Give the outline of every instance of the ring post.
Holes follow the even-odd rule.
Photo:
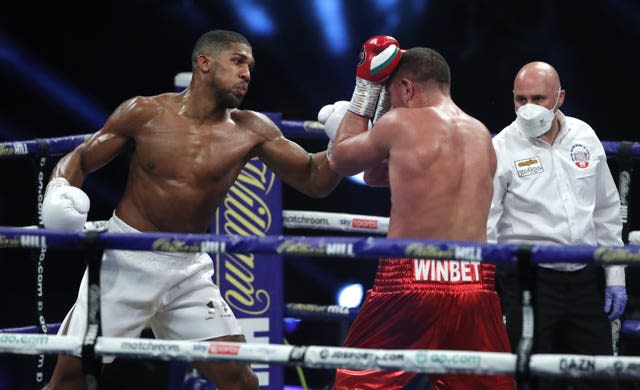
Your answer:
[[[622,238],[625,243],[628,243],[628,239],[630,223],[630,196],[631,182],[633,167],[633,160],[632,149],[633,143],[628,141],[620,142],[618,151],[616,154],[618,166],[618,189],[620,198],[621,210],[621,218],[623,223]]]
[[[95,346],[97,339],[101,334],[100,299],[100,272],[103,249],[98,242],[99,230],[86,231],[86,233],[83,251],[88,270],[87,328],[82,345],[82,366],[85,377],[85,383],[88,390],[99,389],[99,384],[102,358],[96,357],[95,350]]]
[[[534,322],[534,314],[532,304],[532,299],[533,283],[532,276],[534,272],[531,261],[531,245],[523,244],[516,250],[518,275],[520,282],[520,291],[522,310],[521,337],[516,350],[516,371],[515,375],[518,387],[518,389],[527,390],[531,389],[530,381],[531,377],[529,367],[533,344]]]
[[[283,344],[283,322],[284,302],[282,290],[283,282],[283,261],[280,255],[226,253],[214,255],[214,280],[225,300],[231,307],[243,328],[248,343]],[[282,185],[280,179],[258,159],[254,158],[247,163],[218,209],[209,229],[211,234],[253,236],[282,235]],[[251,364],[258,377],[262,389],[282,389],[284,385],[283,366],[275,364]],[[189,85],[191,76],[188,71],[176,75],[174,81],[176,91],[181,91]],[[281,115],[276,113],[265,113],[280,128],[282,123]]]

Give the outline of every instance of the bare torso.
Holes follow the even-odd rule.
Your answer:
[[[333,191],[341,177],[331,170],[324,151],[310,154],[299,145],[285,138],[279,128],[264,115],[253,111],[222,108],[217,108],[201,94],[191,93],[190,88],[181,93],[168,93],[150,97],[136,97],[123,102],[110,116],[102,128],[76,149],[62,158],[52,172],[52,177],[63,176],[74,186],[80,187],[88,174],[110,162],[129,145],[133,145],[127,183],[123,196],[116,209],[116,214],[128,224],[141,231],[158,231],[202,233],[206,231],[216,210],[248,160],[257,157],[288,185],[311,197],[322,197]]]
[[[166,95],[158,99],[157,113],[145,125],[133,134],[135,149],[131,157],[128,180],[125,191],[116,211],[117,215],[133,227],[143,231],[158,230],[162,231],[205,232],[216,209],[248,159],[252,149],[264,138],[242,126],[242,111],[236,111],[226,120],[216,123],[200,123],[178,114],[178,107],[173,104],[171,95]]]
[[[495,171],[496,161],[490,134],[482,123],[464,113],[451,102],[434,107],[408,109],[404,108],[394,110],[395,119],[400,125],[395,137],[390,138],[390,152],[388,164],[392,203],[388,237],[410,237],[478,241],[486,241],[486,222],[493,192],[492,179]]]
[[[131,158],[128,180],[125,191],[116,211],[118,216],[139,230],[202,232],[206,230],[216,209],[246,162],[251,150],[262,139],[257,134],[244,128],[232,119],[242,120],[234,116],[220,123],[197,123],[178,114],[175,107],[167,102],[148,123],[133,135],[135,149]]]
[[[340,177],[330,169],[324,152],[309,154],[300,146],[286,139],[276,125],[264,115],[252,111],[231,109],[217,109],[202,105],[194,110],[202,98],[189,95],[188,91],[180,94],[170,93],[149,97],[136,97],[123,102],[108,119],[103,127],[75,150],[64,157],[54,169],[52,176],[63,176],[74,186],[81,186],[86,175],[105,165],[123,151],[129,145],[133,146],[127,183],[123,196],[116,209],[116,214],[128,224],[141,231],[168,231],[201,233],[206,231],[218,206],[244,166],[251,158],[257,157],[287,184],[312,197],[326,196],[339,182]]]

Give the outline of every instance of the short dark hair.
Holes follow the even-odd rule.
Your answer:
[[[443,56],[433,49],[422,47],[416,47],[407,50],[403,53],[397,69],[391,78],[402,77],[407,77],[417,83],[422,83],[433,80],[441,84],[450,85],[451,81],[450,70],[449,66]]]
[[[196,42],[191,56],[192,65],[196,65],[198,56],[203,55],[208,55],[213,56],[221,51],[229,48],[232,43],[242,43],[251,46],[248,40],[243,35],[233,31],[223,30],[212,30],[200,36],[200,37]]]

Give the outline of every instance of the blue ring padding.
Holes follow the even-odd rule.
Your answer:
[[[24,156],[38,153],[42,151],[42,142],[46,145],[49,155],[62,155],[72,150],[92,134],[84,134],[61,137],[43,138],[36,140],[28,140],[4,142],[0,143],[0,159],[13,157],[22,155]],[[283,120],[280,113],[264,113],[276,123],[280,128],[285,136],[292,138],[328,139],[321,124],[315,121],[287,120]],[[622,141],[601,141],[608,158],[617,155],[620,145]],[[631,154],[633,159],[640,159],[640,142],[633,142],[631,149]]]
[[[622,333],[633,336],[640,337],[640,320],[627,319],[622,322],[621,331]]]
[[[160,232],[130,233],[117,233],[103,232],[96,237],[96,244],[108,249],[140,250],[144,251],[227,253],[262,254],[274,254],[283,256],[331,257],[359,259],[384,257],[393,258],[415,258],[480,261],[495,263],[500,262],[515,262],[522,247],[515,244],[492,244],[464,241],[426,240],[399,239],[375,237],[317,236],[312,237],[296,236],[252,236],[170,233]],[[619,247],[591,246],[582,245],[548,246],[531,246],[531,261],[535,263],[548,262],[598,263],[605,264],[628,264],[640,262],[640,245],[628,245]],[[0,235],[3,247],[24,248],[38,248],[44,245],[53,248],[70,248],[81,249],[86,244],[88,237],[87,233],[81,232],[72,233],[48,229],[34,229],[0,226]]]
[[[35,334],[40,333],[40,327],[36,326],[24,326],[22,327],[8,328],[0,329],[0,333],[18,333]],[[47,334],[57,334],[58,331],[62,323],[47,323]]]
[[[61,137],[43,138],[36,140],[28,140],[4,142],[0,143],[0,159],[23,155],[23,156],[35,154],[42,151],[44,145],[47,149],[48,155],[61,155],[71,151],[93,134],[74,135]],[[282,115],[279,113],[268,113],[263,113],[275,122],[282,131],[285,136],[292,138],[328,139],[319,122],[312,121],[290,120],[282,120]],[[310,123],[316,124],[310,127]]]
[[[495,245],[461,241],[392,239],[380,237],[342,237],[266,236],[260,237],[252,236],[170,233],[163,232],[127,233],[116,233],[104,232],[96,237],[96,243],[108,249],[140,250],[144,251],[230,253],[263,254],[274,254],[286,256],[369,258],[390,257],[409,257],[418,258],[504,261],[515,261],[517,245]],[[37,248],[44,244],[51,248],[69,248],[82,249],[88,237],[85,232],[67,232],[49,229],[31,229],[0,226],[0,233],[4,247],[25,248]]]
[[[355,319],[360,309],[359,307],[355,308],[340,307],[335,305],[324,306],[318,305],[310,305],[291,303],[286,303],[284,310],[284,317],[293,317],[301,319],[320,320],[347,321],[351,321]],[[306,306],[310,306],[310,308],[306,308]]]

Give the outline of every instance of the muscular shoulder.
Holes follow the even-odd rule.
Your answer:
[[[282,132],[268,116],[258,112],[250,110],[235,110],[231,112],[231,119],[240,127],[263,137],[267,140],[271,140],[282,136]]]
[[[150,96],[138,96],[130,98],[119,105],[110,117],[108,123],[120,131],[125,132],[142,128],[145,124],[165,110],[169,104],[170,94]]]
[[[139,96],[133,97],[123,102],[116,111],[122,114],[126,114],[132,116],[144,116],[151,115],[159,109],[166,103],[167,97],[166,95],[159,95],[155,96]]]
[[[394,108],[381,117],[376,123],[373,129],[378,134],[386,132],[397,134],[397,131],[404,128],[414,128],[416,124],[415,114],[415,110],[404,108]]]
[[[427,134],[453,134],[450,132],[462,132],[472,137],[476,137],[490,140],[491,136],[490,132],[482,122],[455,107],[444,109],[436,107],[422,107],[418,108],[397,108],[392,110],[380,119],[389,130],[394,132],[398,129],[410,129],[419,132],[421,137]]]

